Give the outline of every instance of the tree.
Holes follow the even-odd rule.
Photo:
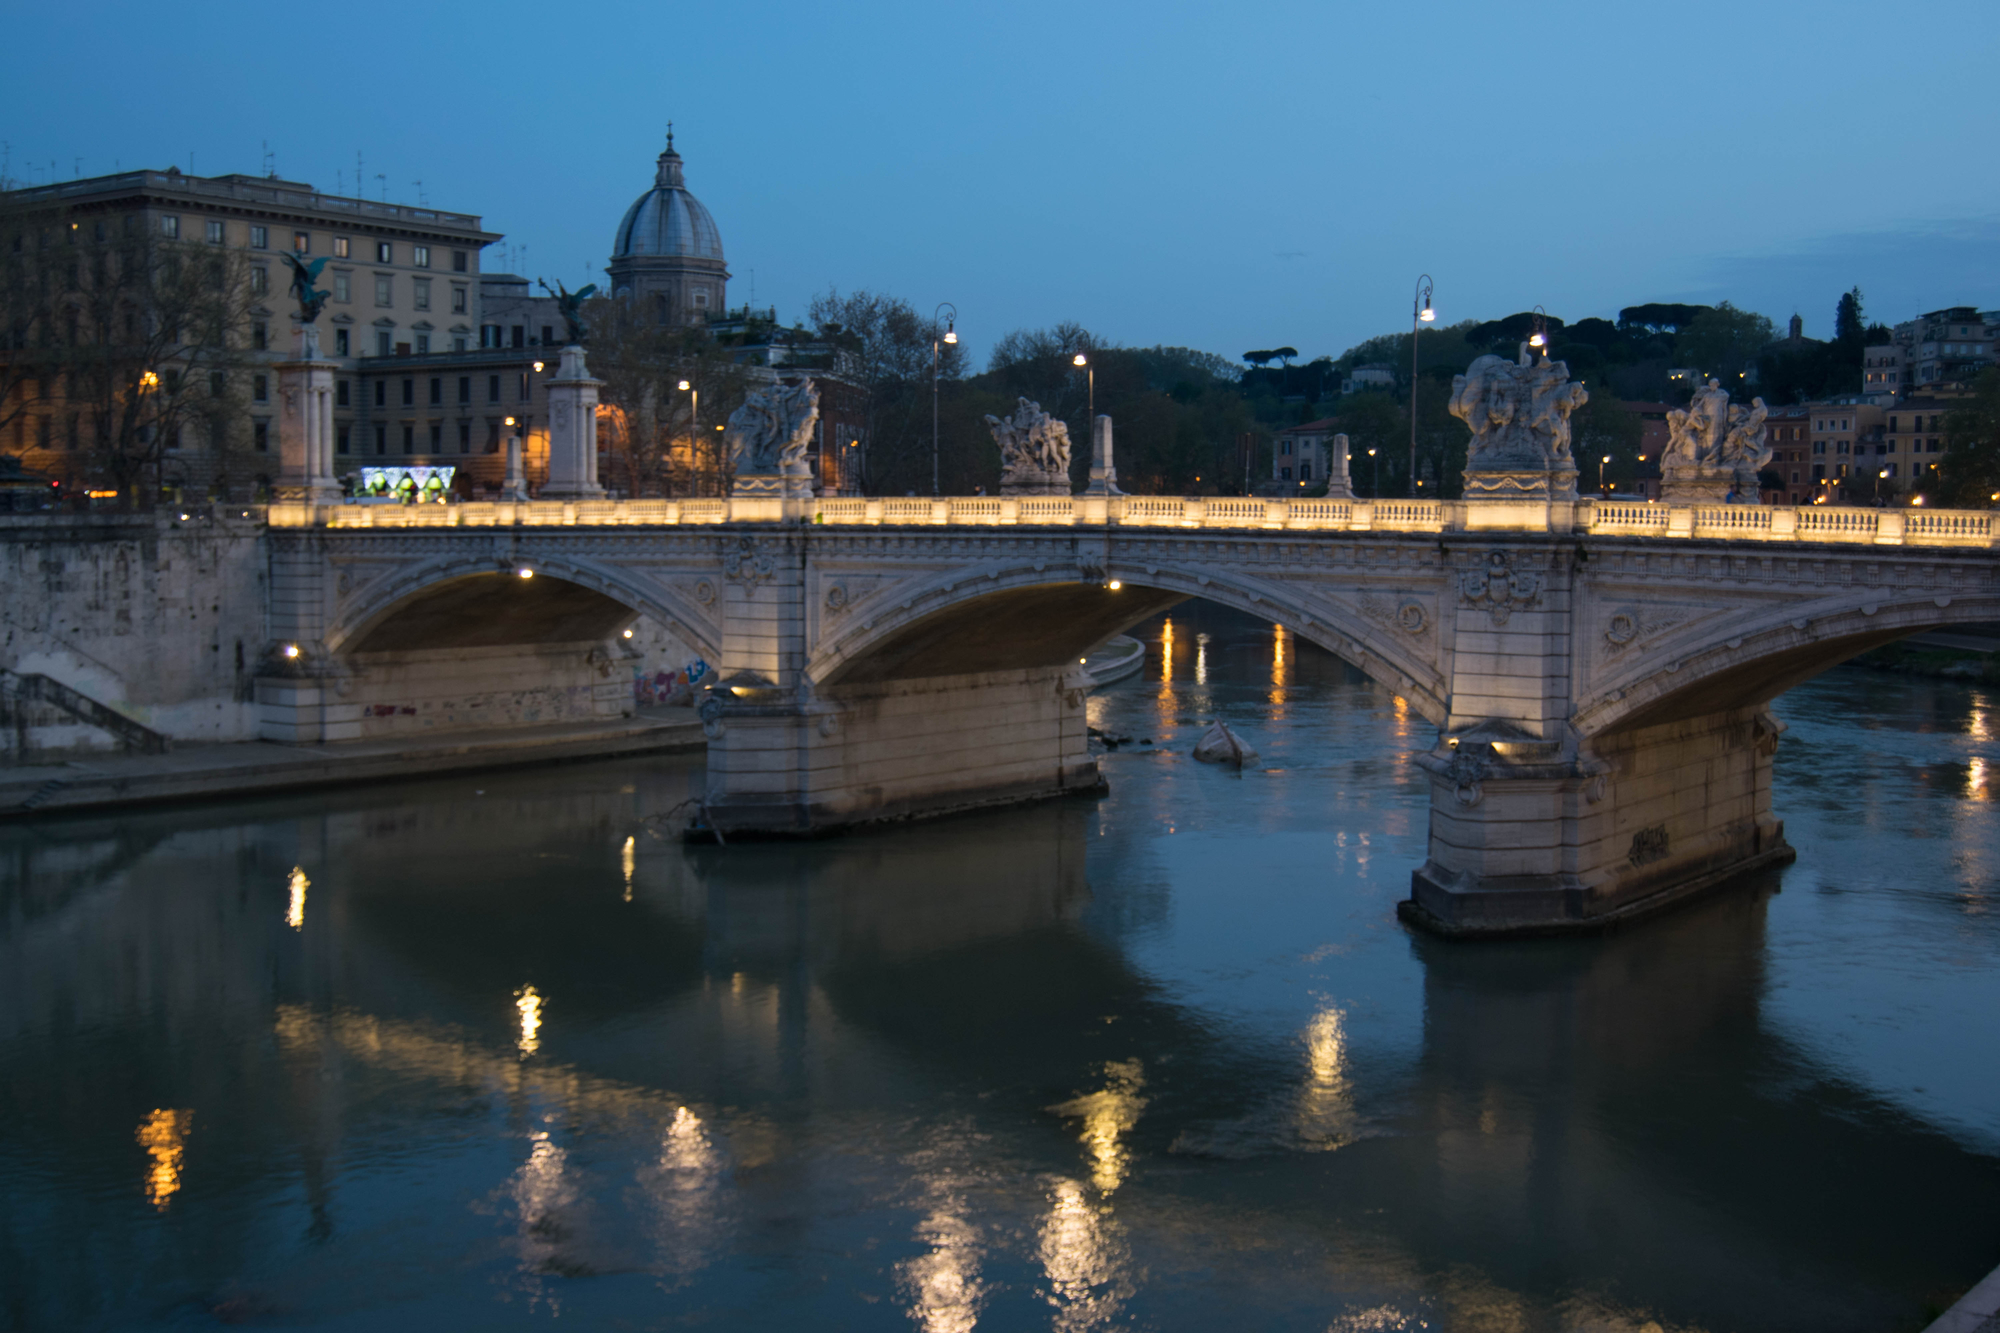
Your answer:
[[[722,454],[722,432],[715,430],[743,400],[748,372],[704,330],[661,324],[654,310],[630,297],[600,297],[588,302],[585,319],[592,332],[588,359],[593,374],[604,381],[600,400],[612,410],[604,441],[611,462],[605,480],[634,497],[723,494],[727,461]]]
[[[1945,416],[1945,452],[1938,466],[1938,498],[1948,506],[1989,509],[2000,492],[2000,368],[1987,370],[1974,381],[1972,396]]]
[[[1842,344],[1850,344],[1860,348],[1866,331],[1863,319],[1861,291],[1857,285],[1841,296],[1837,303],[1835,321],[1835,342]]]
[[[1281,365],[1288,369],[1290,361],[1297,359],[1299,354],[1296,348],[1288,346],[1272,349],[1268,354],[1269,358],[1279,360]]]
[[[819,337],[836,348],[836,373],[861,391],[865,422],[860,483],[866,489],[890,492],[905,490],[928,492],[931,480],[933,343],[937,343],[937,372],[940,383],[958,381],[963,375],[962,345],[941,343],[938,329],[903,299],[860,289],[844,296],[831,288],[811,303],[807,318]]]
[[[61,454],[70,481],[115,488],[122,504],[149,503],[169,474],[168,455],[185,468],[182,446],[207,447],[206,465],[225,491],[244,433],[244,344],[253,306],[270,295],[254,288],[240,253],[162,235],[140,214],[77,214],[17,193],[0,202],[0,328],[7,330],[0,352],[0,426],[32,416]],[[273,388],[267,375],[262,386],[268,400]]]
[[[1676,351],[1682,363],[1720,380],[1725,388],[1735,391],[1741,389],[1760,353],[1774,340],[1775,329],[1768,317],[1742,310],[1725,301],[1696,315],[1678,335]]]
[[[1613,460],[1601,470],[1604,479],[1616,488],[1631,486],[1644,429],[1643,422],[1612,393],[1605,390],[1593,390],[1584,405],[1571,416],[1572,452],[1585,487],[1594,485],[1599,475],[1601,461],[1607,454]]]
[[[1254,350],[1243,353],[1241,359],[1255,368],[1262,369],[1277,357],[1277,353],[1269,350]]]

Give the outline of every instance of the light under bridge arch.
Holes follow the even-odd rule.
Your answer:
[[[1025,559],[993,561],[896,583],[848,605],[837,582],[822,592],[822,631],[804,671],[815,688],[1067,665],[1108,637],[1188,599],[1205,600],[1266,619],[1342,658],[1403,698],[1434,724],[1445,722],[1447,689],[1441,672],[1384,627],[1299,584],[1254,579],[1226,569],[1196,570],[1154,564],[1083,570]]]
[[[1808,602],[1763,607],[1721,618],[1647,645],[1632,665],[1578,702],[1573,722],[1583,739],[1608,737],[1627,731],[1764,705],[1785,691],[1868,650],[1925,631],[2000,619],[2000,595],[1981,593],[1931,594],[1901,590],[1860,589]]]
[[[443,556],[411,564],[363,585],[339,610],[323,639],[329,653],[340,654],[414,648],[453,648],[593,640],[614,636],[640,615],[649,616],[707,658],[719,655],[720,638],[698,603],[678,590],[612,563],[556,554],[499,559],[488,553]]]

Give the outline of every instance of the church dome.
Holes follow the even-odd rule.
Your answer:
[[[684,187],[682,157],[675,151],[670,133],[665,151],[659,156],[655,186],[631,204],[617,230],[612,258],[679,257],[722,261],[724,257],[718,229],[707,209]]]

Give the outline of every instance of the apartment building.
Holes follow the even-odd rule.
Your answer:
[[[1885,409],[1857,395],[1805,405],[1811,458],[1810,482],[1853,485],[1882,466],[1874,460],[1886,456]]]
[[[1809,503],[1813,497],[1812,410],[1809,405],[1793,405],[1770,408],[1767,417],[1767,441],[1774,454],[1768,470],[1777,473],[1784,484],[1773,502],[1788,504]]]
[[[1894,327],[1893,340],[1906,349],[1909,362],[1906,383],[1912,389],[1928,392],[1943,384],[1965,383],[2000,360],[2000,311],[1981,312],[1976,307],[1962,306],[1933,311]]]
[[[240,340],[250,415],[248,466],[261,483],[276,470],[275,451],[275,363],[296,358],[299,344],[286,254],[327,261],[317,282],[331,294],[319,321],[321,356],[338,366],[337,426],[351,449],[366,393],[357,390],[363,368],[375,360],[469,350],[476,338],[480,251],[501,236],[485,230],[478,215],[325,194],[308,183],[243,175],[197,177],[170,167],[91,178],[11,192],[9,202],[58,208],[78,225],[115,218],[169,241],[232,248],[242,257],[250,296]],[[28,429],[23,461],[31,469],[65,477],[75,469],[77,456],[49,423],[65,409],[54,401]],[[212,470],[213,443],[183,435],[169,443],[166,474],[199,486]]]

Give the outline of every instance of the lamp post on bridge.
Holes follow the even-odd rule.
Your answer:
[[[1078,352],[1073,359],[1073,365],[1085,368],[1087,372],[1087,404],[1085,437],[1089,438],[1094,422],[1094,367],[1083,352]]]
[[[1417,407],[1418,335],[1423,324],[1433,322],[1436,316],[1432,306],[1433,279],[1427,273],[1419,277],[1413,304],[1412,377],[1409,400],[1410,424],[1410,439],[1408,492],[1413,499],[1416,495],[1417,447]]]
[[[1368,454],[1371,460],[1371,500],[1379,497],[1379,464],[1376,460],[1377,451],[1376,447],[1369,447]]]
[[[698,442],[698,389],[694,388],[688,380],[683,379],[678,382],[678,390],[691,393],[690,438],[690,453],[689,457],[691,473],[697,466]]]
[[[956,345],[958,340],[955,331],[956,306],[949,302],[942,302],[935,308],[933,322],[933,498],[940,496],[939,398],[940,345]],[[936,327],[939,314],[950,309],[946,330],[940,339]]]

